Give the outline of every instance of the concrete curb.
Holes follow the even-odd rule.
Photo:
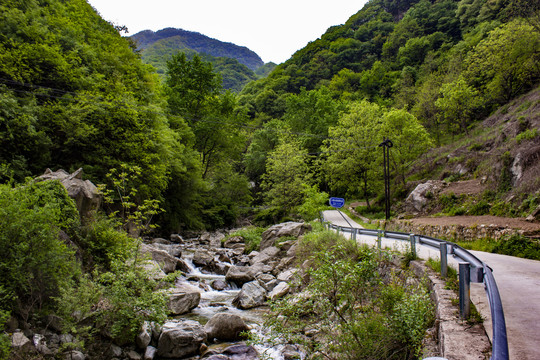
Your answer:
[[[417,260],[410,263],[411,270],[420,278],[426,277],[430,280],[431,294],[433,300],[436,305],[436,323],[438,347],[439,354],[423,354],[429,356],[441,356],[448,360],[488,360],[491,355],[491,344],[482,324],[471,325],[460,319],[458,305],[453,305],[452,300],[457,299],[457,294],[451,290],[445,289],[445,281],[440,278],[434,271],[425,265],[425,262]]]

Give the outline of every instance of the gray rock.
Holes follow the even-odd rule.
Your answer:
[[[204,267],[210,265],[213,261],[214,257],[215,256],[208,251],[209,250],[201,249],[197,249],[193,257],[193,264],[194,264],[199,267]]]
[[[27,352],[35,350],[31,340],[27,337],[21,332],[16,332],[12,335],[11,342],[12,348],[16,350],[17,351],[23,352]]]
[[[267,291],[256,281],[252,281],[243,285],[241,290],[233,300],[232,304],[238,308],[243,309],[248,309],[264,305],[265,303]]]
[[[255,360],[259,358],[259,356],[256,350],[253,346],[248,346],[244,344],[236,344],[238,345],[233,345],[225,349],[221,354],[228,356],[228,359],[233,360]]]
[[[283,297],[284,296],[290,291],[290,286],[285,282],[281,282],[276,286],[274,287],[272,291],[268,294],[268,298],[272,300]]]
[[[261,263],[266,264],[271,260],[273,259],[279,254],[280,250],[276,247],[271,246],[266,248],[260,252],[250,260],[250,262],[253,266],[253,264]]]
[[[169,244],[158,243],[154,243],[150,244],[146,244],[156,249],[165,251],[170,255],[174,257],[181,257],[182,251],[182,246],[178,244]]]
[[[195,321],[188,320],[184,321],[169,321],[164,324],[159,338],[157,355],[164,358],[181,358],[196,355],[198,354],[201,344],[206,341],[206,333],[201,325]]]
[[[291,222],[288,222],[275,225],[266,230],[262,235],[262,239],[260,245],[260,249],[261,251],[269,247],[274,246],[276,240],[282,237],[289,236],[297,237],[311,230],[311,225],[305,223]]]
[[[175,315],[178,315],[187,313],[199,305],[200,301],[201,295],[199,291],[188,291],[180,289],[171,289],[169,296],[168,308],[171,313]]]
[[[183,244],[184,242],[183,237],[178,234],[172,234],[170,237],[171,241],[178,244]]]
[[[406,200],[406,203],[413,207],[415,210],[420,211],[425,207],[429,200],[429,194],[434,194],[439,192],[445,185],[444,181],[429,180],[425,183],[417,185],[415,189],[410,193]]]
[[[33,338],[33,342],[34,346],[39,353],[46,356],[50,356],[53,355],[53,351],[52,351],[48,348],[45,336],[40,334],[34,334]]]
[[[290,269],[280,273],[277,277],[277,279],[278,281],[287,282],[291,281],[296,273],[297,273],[298,269]]]
[[[175,271],[177,267],[178,260],[174,257],[170,255],[167,251],[161,250],[146,244],[141,244],[140,249],[141,254],[149,254],[153,260],[157,262],[160,266],[164,273],[168,274]]]
[[[82,352],[76,350],[72,350],[65,353],[64,352],[63,358],[66,360],[85,360],[86,357],[85,356]]]
[[[241,333],[249,331],[249,329],[242,318],[238,315],[226,313],[217,313],[207,323],[204,328],[206,332],[208,340],[217,339],[223,341],[237,341],[241,339]]]
[[[245,244],[244,239],[240,236],[231,236],[223,243],[223,247],[225,248],[234,249],[242,249],[242,252],[245,248]]]
[[[211,287],[215,290],[220,291],[224,290],[228,288],[228,283],[222,280],[218,279],[213,281],[212,280]]]
[[[226,281],[230,281],[235,282],[238,286],[243,284],[254,280],[255,276],[252,271],[251,267],[245,266],[233,266],[229,268],[226,274]]]
[[[162,271],[160,266],[156,261],[152,260],[146,260],[141,262],[141,267],[145,270],[148,275],[150,279],[156,280],[158,281],[166,277],[166,274]]]
[[[151,244],[157,244],[166,245],[170,245],[171,243],[172,242],[163,238],[155,238],[151,240]]]
[[[126,352],[127,359],[132,360],[141,360],[142,358],[141,354],[140,354],[133,350],[130,350]]]
[[[54,172],[49,169],[46,170],[44,174],[35,179],[38,181],[59,180],[66,189],[70,197],[74,199],[81,218],[86,218],[91,217],[94,212],[99,208],[101,201],[101,196],[96,186],[88,180],[82,180],[83,171],[81,167],[78,170],[71,174],[70,174],[63,170],[59,170]]]
[[[136,343],[139,348],[142,349],[146,349],[149,344],[150,344],[152,337],[152,325],[147,321],[146,321],[141,325],[141,330],[139,334],[136,339]]]
[[[152,346],[148,346],[145,351],[144,358],[144,360],[153,360],[155,357],[157,353],[157,349],[156,348]]]

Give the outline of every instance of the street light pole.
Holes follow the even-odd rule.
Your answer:
[[[393,145],[392,141],[386,137],[383,142],[378,146],[381,146],[383,150],[383,170],[384,174],[385,194],[385,217],[388,221],[390,217],[390,180],[389,157],[389,150]]]

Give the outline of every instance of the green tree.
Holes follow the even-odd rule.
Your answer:
[[[499,103],[507,102],[516,96],[530,90],[540,79],[540,48],[540,32],[531,25],[522,20],[516,19],[490,32],[486,39],[482,40],[469,55],[466,61],[467,68],[465,75],[470,82],[482,89],[486,96]]]
[[[316,152],[322,143],[322,139],[328,136],[328,128],[336,124],[340,112],[344,110],[343,104],[339,101],[334,100],[331,96],[330,91],[325,87],[319,88],[321,89],[308,91],[304,87],[298,95],[292,94],[287,97],[287,109],[283,118],[288,124],[293,132],[300,133],[299,138],[305,148],[310,152]]]
[[[291,210],[302,203],[304,195],[304,185],[310,182],[310,177],[308,163],[308,155],[306,150],[302,149],[298,140],[288,136],[283,136],[274,151],[269,154],[266,167],[266,172],[263,176],[262,188],[265,190],[265,196],[267,204],[282,211],[286,214],[290,214]]]
[[[473,116],[481,105],[482,101],[479,92],[468,84],[461,75],[457,80],[442,85],[440,91],[440,97],[435,101],[435,105],[439,110],[439,115],[442,122],[446,124],[449,130],[454,133],[460,130],[468,135],[468,127],[473,119]]]
[[[359,195],[365,198],[368,208],[370,205],[370,199],[378,188],[380,181],[380,166],[378,162],[379,156],[377,146],[383,140],[380,133],[382,125],[383,109],[376,104],[363,101],[350,104],[349,111],[341,116],[336,126],[329,129],[329,139],[324,141],[322,168],[331,189],[339,194],[347,194],[351,196]]]
[[[383,125],[381,129],[381,134],[392,141],[393,146],[390,150],[390,158],[397,176],[400,182],[405,186],[406,180],[406,172],[410,165],[429,149],[433,144],[429,135],[425,129],[418,121],[415,116],[403,109],[391,109],[383,115]]]

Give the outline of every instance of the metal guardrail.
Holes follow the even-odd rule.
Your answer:
[[[340,232],[350,233],[352,239],[356,240],[357,235],[363,235],[377,237],[377,244],[380,249],[382,238],[393,239],[410,242],[412,251],[416,253],[415,248],[417,243],[421,245],[431,247],[439,250],[441,255],[441,275],[446,278],[447,270],[447,256],[451,255],[459,260],[460,274],[460,314],[462,318],[467,318],[470,314],[470,282],[484,283],[486,293],[490,307],[493,331],[492,336],[492,353],[491,360],[509,360],[509,354],[505,321],[501,298],[493,274],[493,270],[486,264],[469,252],[456,244],[443,240],[427,236],[398,232],[338,226],[325,221],[324,216],[320,215],[322,220],[327,226]]]

